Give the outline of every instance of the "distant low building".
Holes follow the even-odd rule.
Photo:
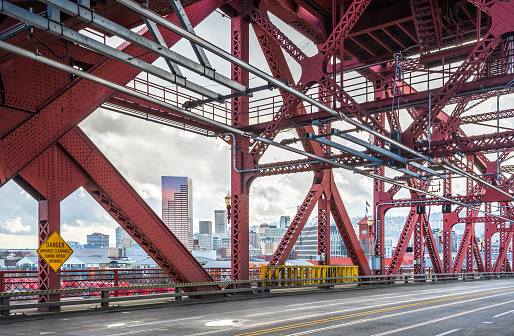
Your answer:
[[[97,246],[108,248],[109,246],[109,235],[104,234],[97,232],[94,233],[90,235],[87,235],[87,244],[90,245],[99,245]]]

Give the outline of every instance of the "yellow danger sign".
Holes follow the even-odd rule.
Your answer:
[[[67,259],[72,255],[73,251],[70,247],[60,236],[55,230],[39,248],[37,252],[42,259],[47,263],[54,272],[57,272]]]

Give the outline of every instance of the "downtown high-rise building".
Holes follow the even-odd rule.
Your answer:
[[[227,233],[227,211],[225,210],[215,210],[215,234],[226,235]]]
[[[193,250],[193,210],[192,187],[192,179],[185,177],[161,176],[162,192],[162,220],[170,230],[189,251]]]
[[[207,234],[212,235],[212,222],[210,221],[199,221],[199,234]]]

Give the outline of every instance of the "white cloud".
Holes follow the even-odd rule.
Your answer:
[[[1,228],[6,230],[12,233],[25,232],[30,232],[31,230],[30,226],[28,225],[24,225],[23,226],[21,217],[16,217],[15,219],[11,220],[6,220],[1,224],[0,225]]]

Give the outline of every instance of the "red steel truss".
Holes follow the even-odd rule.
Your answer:
[[[51,232],[60,230],[60,201],[82,186],[176,282],[204,282],[213,280],[77,125],[101,105],[108,109],[202,134],[224,135],[224,127],[208,121],[213,119],[247,133],[226,138],[235,152],[231,166],[232,280],[249,279],[250,184],[258,177],[313,171],[313,183],[269,263],[282,265],[291,255],[300,233],[317,205],[318,220],[318,255],[326,254],[325,264],[330,264],[330,223],[332,217],[352,261],[362,275],[398,273],[412,237],[416,274],[422,273],[425,248],[437,273],[485,271],[505,271],[513,268],[507,257],[514,230],[504,218],[514,218],[509,210],[502,210],[503,220],[468,208],[463,216],[464,203],[491,212],[493,203],[510,206],[510,197],[468,178],[466,196],[452,194],[452,178],[458,174],[447,169],[439,195],[462,203],[452,210],[452,202],[412,191],[408,199],[395,198],[402,187],[385,183],[379,178],[387,176],[384,166],[402,169],[382,153],[368,148],[359,155],[349,150],[334,154],[335,148],[306,137],[321,136],[328,140],[336,139],[330,123],[339,116],[347,117],[424,155],[449,163],[513,194],[513,168],[505,165],[514,147],[514,130],[505,127],[482,134],[465,134],[470,125],[495,126],[490,122],[514,117],[513,109],[466,114],[487,100],[512,93],[509,86],[514,78],[514,2],[471,0],[467,1],[403,0],[281,1],[203,0],[181,1],[193,28],[216,10],[231,20],[231,54],[248,63],[250,58],[250,35],[254,33],[273,77],[279,79],[335,111],[331,113],[305,101],[282,88],[277,96],[257,100],[233,90],[223,106],[210,102],[192,111],[206,118],[202,121],[131,95],[117,91],[5,51],[0,51],[0,184],[14,180],[39,202],[38,228],[40,245]],[[341,194],[334,180],[333,164],[309,159],[268,163],[260,162],[270,143],[250,140],[250,133],[272,141],[280,132],[293,127],[305,153],[374,173],[372,232],[375,236],[372,269],[362,249],[344,204],[348,193]],[[33,52],[42,41],[55,55],[43,48],[42,55],[175,105],[197,98],[180,89],[173,90],[138,76],[141,70],[73,43],[63,44],[56,35],[33,28],[1,38],[9,43]],[[384,236],[387,210],[396,207],[411,208],[389,265],[385,263]],[[102,5],[92,3],[92,10],[129,30],[144,23],[141,16],[115,1]],[[411,165],[396,178],[410,187],[431,192],[435,179],[419,180],[424,173]],[[274,23],[277,18],[317,46],[317,53],[309,55]],[[117,48],[134,58],[152,64],[159,56],[127,41]],[[57,288],[60,276],[39,260],[39,289]],[[443,225],[440,241],[434,236],[425,207],[443,206]],[[179,21],[167,0],[150,3],[148,8],[178,25]],[[63,24],[70,29],[98,32],[93,23],[63,15]],[[251,81],[250,73],[232,63],[230,79],[246,87]],[[452,252],[452,228],[459,223],[466,224],[459,247]],[[164,28],[159,30],[165,43],[171,48],[181,37]],[[40,14],[47,6],[23,0],[11,2]],[[393,145],[377,137],[368,141],[381,150],[394,150]],[[6,16],[0,27],[6,33],[20,21]],[[499,256],[492,261],[492,236],[499,233]],[[284,53],[301,68],[300,76],[296,76]],[[486,228],[483,242],[478,239],[475,229],[481,224]],[[39,298],[43,303],[59,299],[50,294]],[[152,38],[147,27],[137,34]],[[404,150],[399,154],[409,160],[415,158]],[[451,18],[444,8],[453,8]]]

